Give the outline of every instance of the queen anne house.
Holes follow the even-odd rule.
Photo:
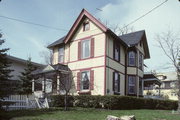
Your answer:
[[[150,57],[148,45],[145,32],[144,30],[134,32],[120,36],[118,36],[94,17],[90,13],[83,9],[69,31],[65,36],[54,42],[47,47],[53,51],[53,66],[60,64],[67,67],[73,72],[74,80],[74,85],[73,94],[78,95],[82,94],[99,95],[122,95],[139,96],[143,94],[142,90],[143,90],[142,80],[144,71],[143,67],[144,65],[144,59],[149,59]]]

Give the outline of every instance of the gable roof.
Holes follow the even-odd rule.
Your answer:
[[[132,47],[136,45],[141,41],[143,42],[143,44],[145,55],[145,59],[151,58],[150,57],[150,55],[147,41],[146,37],[145,30],[140,30],[142,31],[138,31],[126,34],[125,34],[118,37],[125,42],[129,47]]]
[[[83,23],[84,18],[88,17],[86,18],[88,18],[95,24],[104,32],[105,32],[109,29],[105,26],[94,17],[88,12],[84,9],[83,9],[79,15],[69,31],[64,40],[65,43],[67,43],[78,28],[78,26],[79,26],[82,21]]]
[[[62,44],[66,44],[72,37],[75,33],[78,28],[84,20],[86,18],[87,18],[92,22],[99,28],[104,32],[106,32],[112,35],[114,38],[119,40],[123,45],[127,46],[125,42],[120,39],[117,35],[104,25],[98,20],[94,17],[88,12],[84,9],[83,9],[79,15],[69,31],[66,36],[63,37],[49,45],[46,47],[50,49],[58,45]]]

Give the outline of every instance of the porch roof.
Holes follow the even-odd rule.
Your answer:
[[[157,85],[161,85],[161,81],[152,73],[144,73],[143,79],[144,83],[144,87],[146,87],[150,85],[156,84]]]
[[[32,72],[32,75],[37,75],[49,73],[54,72],[59,72],[57,71],[62,72],[66,72],[70,71],[70,70],[67,65],[59,64],[60,63],[53,65],[48,65],[44,67],[38,69]]]

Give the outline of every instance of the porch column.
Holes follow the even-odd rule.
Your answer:
[[[35,89],[34,86],[34,78],[32,81],[32,91],[33,93]]]
[[[142,80],[142,96],[144,92],[144,80]]]
[[[160,98],[160,92],[161,88],[160,87],[162,85],[159,85],[159,96]]]
[[[60,76],[58,74],[57,79],[57,94],[61,93],[60,92],[60,80],[59,82]]]

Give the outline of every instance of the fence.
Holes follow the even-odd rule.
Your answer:
[[[3,108],[5,108],[7,110],[15,110],[24,109],[35,108],[37,107],[35,99],[33,95],[28,95],[28,99],[27,100],[27,95],[11,95],[9,96],[4,98],[4,101],[7,102],[11,102],[13,103],[7,106],[3,106]]]

